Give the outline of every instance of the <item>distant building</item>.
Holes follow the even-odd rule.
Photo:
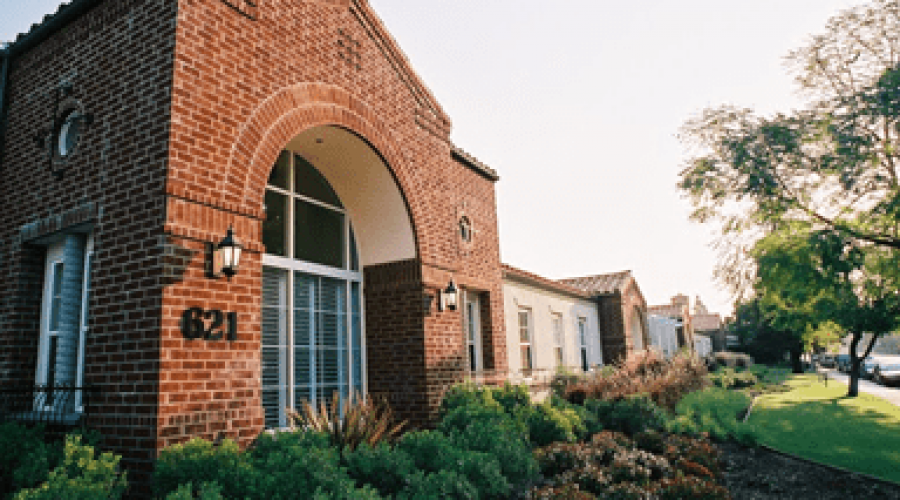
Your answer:
[[[647,304],[631,271],[624,271],[577,278],[562,279],[560,282],[586,291],[597,301],[603,347],[604,363],[614,363],[636,352],[647,349],[650,342],[647,318]]]
[[[655,348],[667,358],[674,356],[679,351],[678,340],[678,332],[681,326],[681,322],[677,320],[664,316],[652,314],[648,314],[648,321],[651,347]]]
[[[662,305],[648,306],[648,314],[669,318],[678,321],[680,324],[677,331],[677,337],[678,349],[685,348],[693,349],[693,324],[689,304],[689,299],[686,295],[679,294],[672,298],[670,304]]]
[[[726,346],[725,329],[721,316],[717,313],[710,313],[702,302],[698,295],[695,300],[694,313],[692,317],[693,327],[695,336],[702,335],[710,340],[712,350],[717,352],[725,350]]]

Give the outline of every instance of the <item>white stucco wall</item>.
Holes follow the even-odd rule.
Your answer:
[[[555,371],[557,367],[554,351],[552,316],[557,313],[562,315],[563,331],[563,354],[564,364],[574,370],[581,370],[580,347],[578,336],[578,318],[585,318],[587,327],[588,362],[592,366],[602,364],[602,349],[599,332],[597,306],[591,301],[529,285],[505,278],[504,283],[504,309],[506,325],[509,369],[511,373],[518,373],[522,367],[520,349],[518,312],[523,308],[531,309],[533,365],[534,369]]]
[[[679,321],[667,317],[650,314],[648,317],[648,322],[651,346],[656,348],[665,355],[665,357],[670,358],[678,352],[677,330],[680,325]]]

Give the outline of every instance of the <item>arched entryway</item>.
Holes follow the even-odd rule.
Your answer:
[[[337,126],[317,126],[304,131],[289,141],[271,169],[265,192],[266,217],[263,228],[262,319],[262,400],[266,428],[281,427],[287,424],[285,408],[296,408],[305,400],[317,404],[322,401],[329,402],[336,391],[342,399],[367,392],[365,316],[363,279],[365,267],[416,258],[415,236],[404,198],[384,160],[372,146],[353,132]]]

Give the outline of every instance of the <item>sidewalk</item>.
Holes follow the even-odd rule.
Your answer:
[[[859,379],[859,391],[879,397],[897,406],[900,406],[900,388],[896,387],[886,387],[862,378]],[[849,384],[849,375],[845,374],[833,369],[822,371],[827,373],[829,380],[841,382],[845,385]]]

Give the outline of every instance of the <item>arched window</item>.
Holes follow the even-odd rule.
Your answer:
[[[263,239],[266,249],[263,260],[262,341],[262,401],[267,429],[286,426],[285,408],[298,408],[302,401],[330,403],[335,392],[339,392],[342,402],[353,393],[361,394],[365,391],[362,298],[362,275],[351,223],[342,203],[330,184],[315,167],[298,154],[286,150],[279,157],[270,175],[265,198],[266,220],[263,225]]]

